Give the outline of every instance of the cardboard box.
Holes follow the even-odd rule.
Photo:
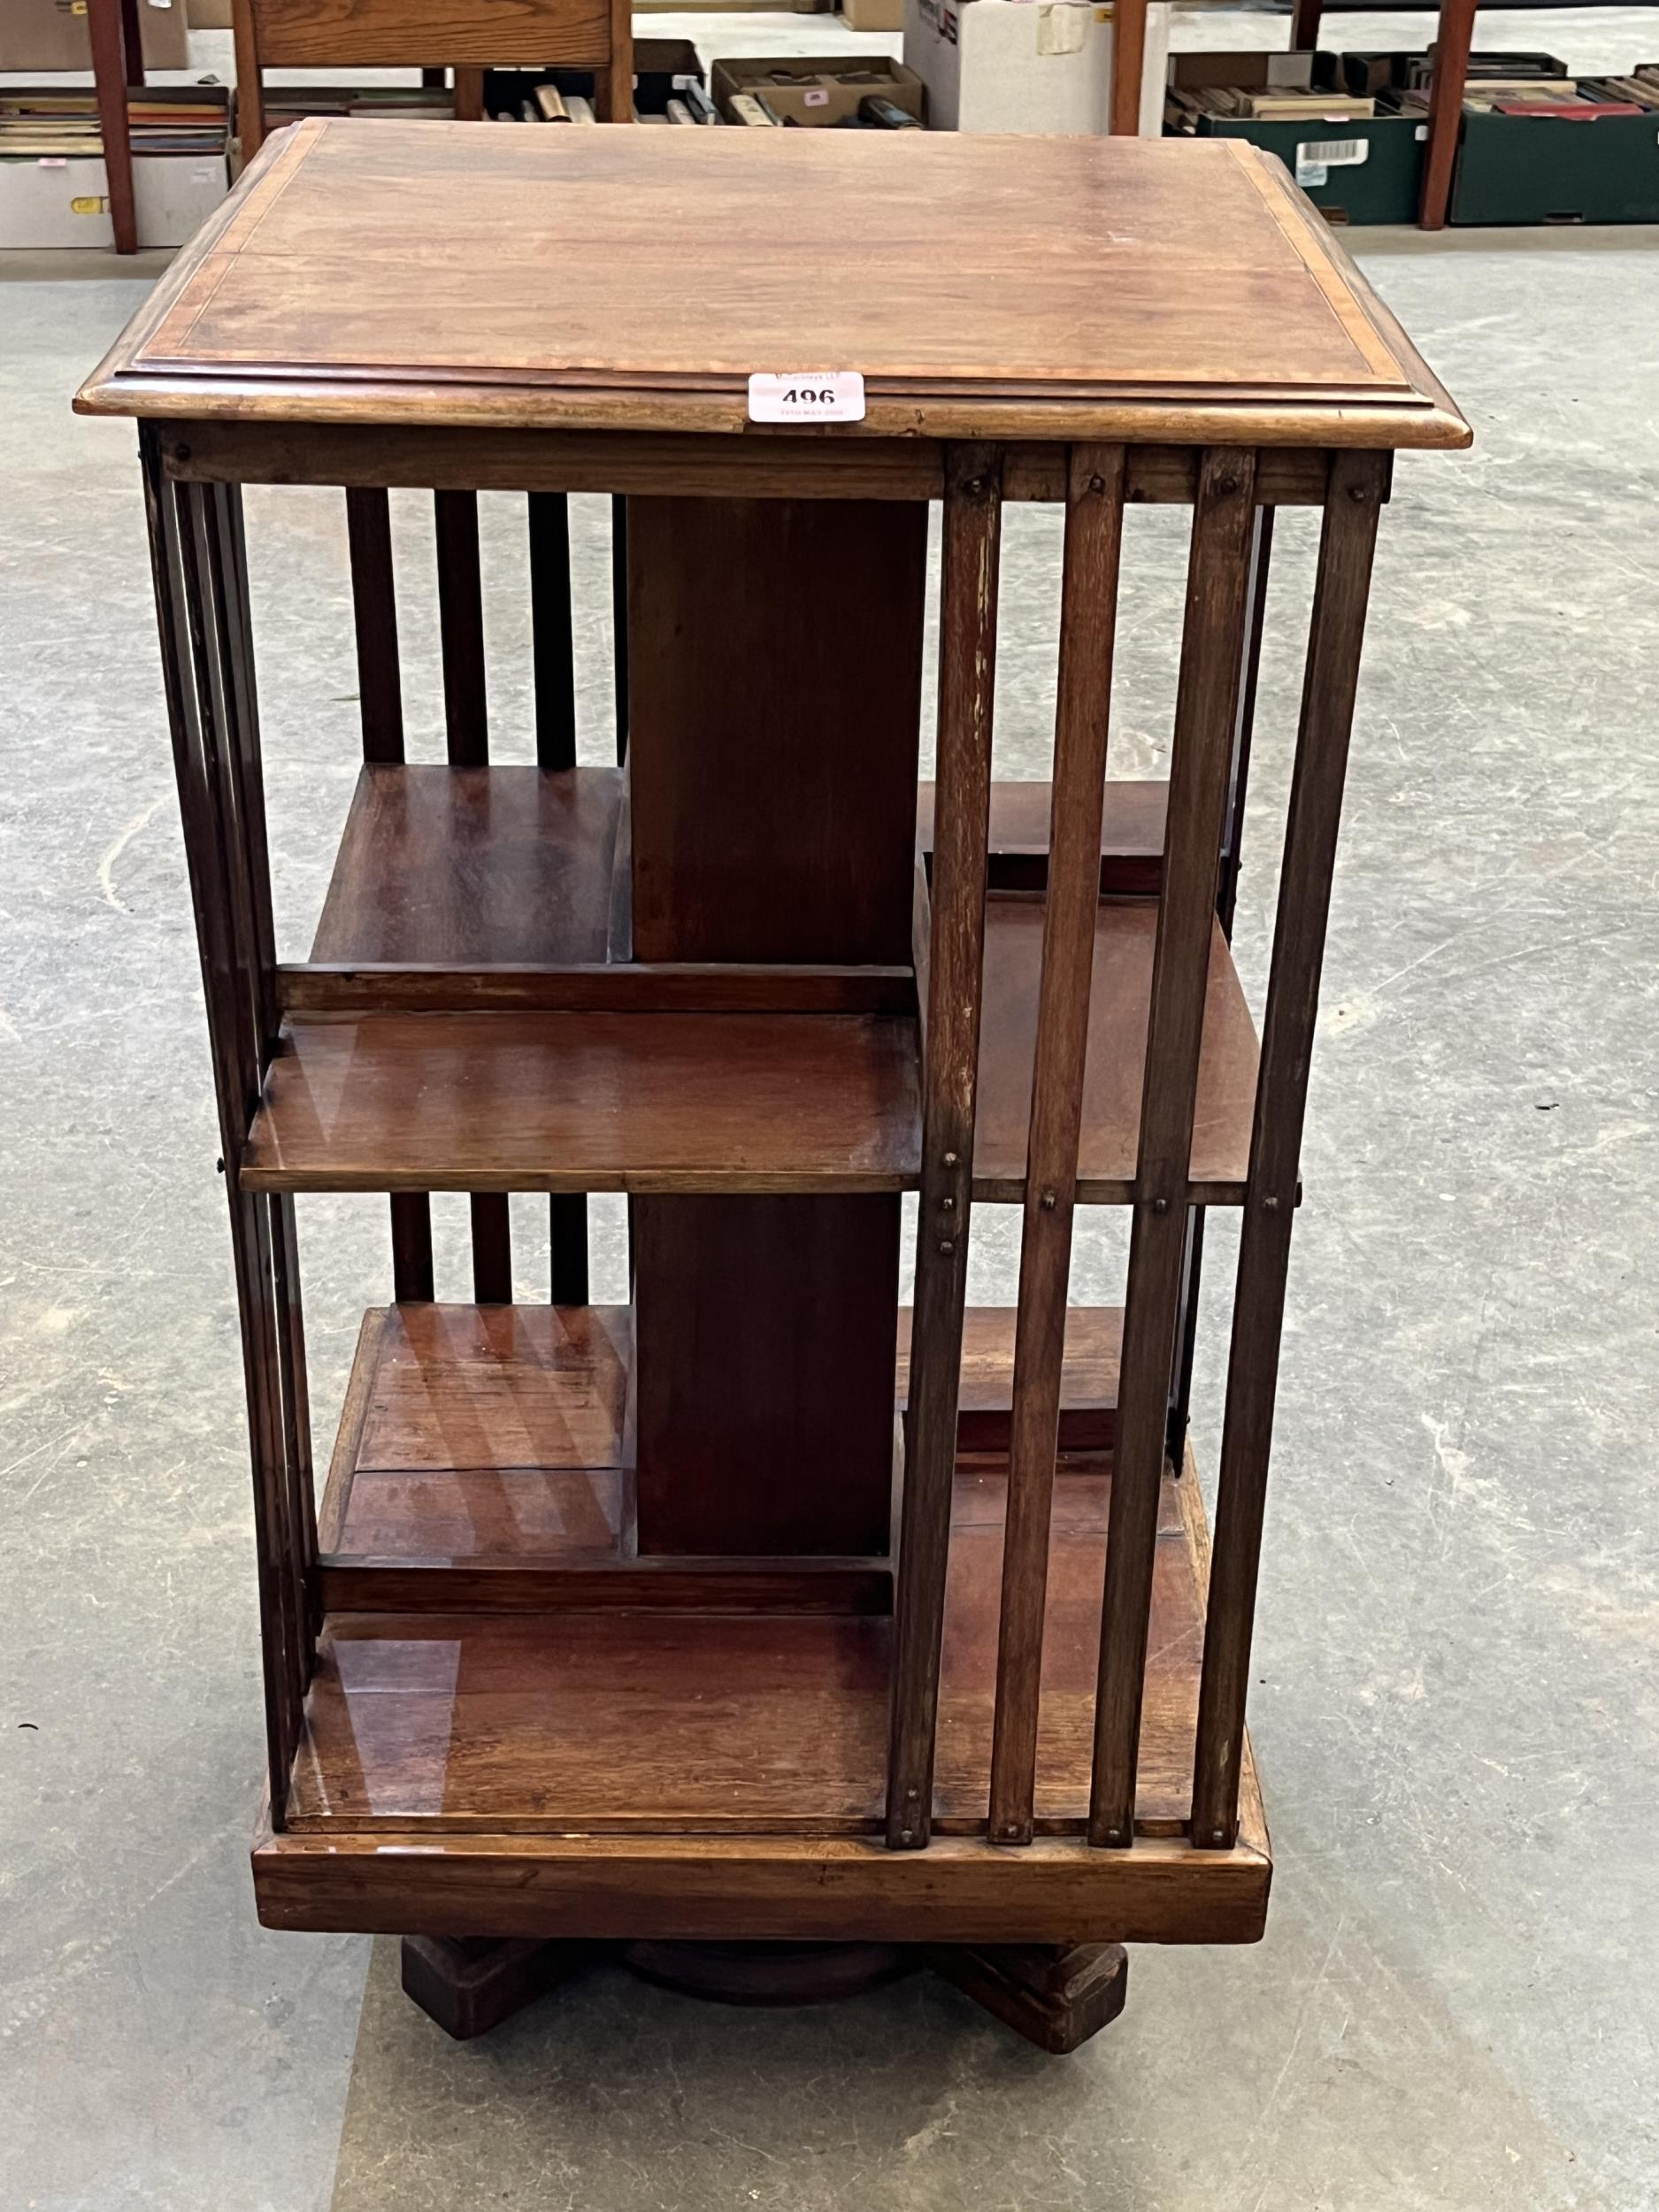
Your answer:
[[[905,0],[904,58],[926,88],[929,120],[933,127],[969,131],[1072,134],[1103,134],[1110,124],[1113,10],[1109,0]],[[1142,136],[1161,135],[1171,8],[1156,0],[1148,12],[1140,127]]]
[[[86,0],[0,0],[0,73],[50,73],[59,71],[89,72],[92,65]],[[183,0],[139,0],[139,14],[143,59],[147,68],[165,69],[188,67],[188,33]]]
[[[1345,225],[1409,224],[1416,221],[1427,130],[1422,116],[1380,112],[1372,119],[1271,120],[1200,115],[1194,136],[1237,138],[1277,156],[1329,221]],[[1304,51],[1294,53],[1185,53],[1171,57],[1167,81],[1175,88],[1234,88],[1251,90],[1341,88],[1341,57]]]
[[[929,109],[923,87],[911,69],[883,54],[844,55],[829,58],[761,56],[715,60],[711,65],[710,96],[724,115],[734,94],[747,91],[763,93],[781,120],[818,127],[830,126],[857,114],[860,100],[874,93],[925,123]]]
[[[113,231],[109,211],[107,174],[102,158],[17,159],[0,159],[0,248],[113,248]],[[186,244],[224,198],[230,186],[225,157],[203,156],[137,156],[133,164],[138,243],[141,248],[174,248]]]
[[[902,32],[903,26],[903,0],[841,0],[841,12],[848,27],[858,34]]]
[[[234,27],[233,12],[233,0],[186,0],[188,25],[191,30],[229,30]]]

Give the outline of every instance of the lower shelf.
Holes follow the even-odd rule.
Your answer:
[[[520,1615],[453,1612],[329,1614],[325,1622],[288,1814],[293,1829],[723,1832],[828,1835],[875,1833],[882,1817],[893,1624],[882,1616],[637,1611]],[[1110,1473],[1065,1473],[1056,1486],[1044,1660],[1037,1815],[1041,1833],[1080,1832],[1087,1816]],[[941,1688],[934,1820],[941,1834],[982,1829],[987,1796],[1006,1477],[964,1471],[956,1477]],[[1145,1693],[1136,1827],[1141,1833],[1177,1833],[1187,1819],[1202,1619],[1192,1479],[1164,1483]]]

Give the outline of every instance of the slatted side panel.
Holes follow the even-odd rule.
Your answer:
[[[935,834],[923,1086],[923,1140],[906,1459],[900,1544],[886,1829],[889,1847],[920,1848],[930,1840],[935,1732],[968,1246],[983,964],[1002,460],[997,447],[963,444],[946,454]]]
[[[576,765],[576,718],[568,502],[565,494],[528,495],[528,531],[537,761],[544,770],[568,771]],[[587,1199],[580,1194],[557,1194],[549,1200],[550,1295],[555,1304],[586,1304],[588,1297],[588,1225]]]
[[[1024,1845],[1033,1839],[1041,1650],[1095,922],[1125,482],[1123,448],[1078,445],[1069,457],[1050,841],[1020,1263],[988,1830],[998,1842]]]
[[[1285,1296],[1302,1127],[1339,822],[1379,514],[1387,483],[1386,456],[1333,455],[1325,515],[1274,939],[1237,1279],[1194,1767],[1192,1835],[1201,1847],[1230,1847],[1236,1839],[1248,1668]]]
[[[1201,1033],[1227,785],[1242,672],[1255,494],[1255,453],[1215,448],[1203,454],[1195,500],[1172,749],[1161,905],[1150,997],[1140,1146],[1128,1271],[1096,1709],[1089,1839],[1094,1846],[1126,1847],[1133,1842],[1135,1782],[1157,1514],[1186,1246],[1188,1174]]]
[[[267,1740],[273,1822],[280,1829],[313,1654],[315,1527],[292,1212],[283,1202],[243,1192],[239,1164],[277,1028],[273,924],[264,851],[263,802],[238,491],[234,488],[171,485],[161,475],[156,435],[147,428],[141,438],[166,692],[187,856],[196,910],[238,1288],[251,1451]]]

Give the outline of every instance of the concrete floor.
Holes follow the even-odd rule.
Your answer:
[[[1279,1862],[1269,1939],[1244,1952],[1137,1952],[1125,2018],[1071,2061],[1042,2060],[949,1990],[920,1980],[823,2012],[754,2016],[696,2006],[603,1970],[472,2049],[455,2048],[397,1996],[393,1946],[258,1931],[245,1873],[260,1745],[250,1522],[232,1295],[195,958],[160,695],[131,434],[68,416],[69,392],[143,296],[134,279],[0,285],[4,795],[0,803],[0,1467],[9,1493],[0,1676],[0,2206],[50,2212],[426,2212],[977,2205],[985,2212],[1468,2212],[1659,2207],[1653,1812],[1659,1787],[1659,1566],[1652,1513],[1659,1190],[1659,241],[1615,233],[1349,241],[1477,426],[1472,456],[1404,461],[1385,524],[1306,1153],[1252,1717]],[[249,500],[282,941],[303,948],[320,897],[357,748],[342,512],[329,495],[269,494]],[[1166,743],[1182,552],[1179,517],[1138,513],[1123,632],[1115,772],[1156,772]],[[1303,517],[1283,530],[1239,933],[1248,984],[1259,991],[1311,543]],[[1001,773],[1041,774],[1052,718],[1056,518],[1029,510],[1010,518],[998,736]],[[342,1200],[301,1208],[319,1448],[326,1450],[359,1310],[387,1287],[380,1208]],[[518,515],[486,501],[495,727],[526,757],[527,644]],[[1624,65],[1659,46],[1644,16],[1483,19],[1483,36]],[[607,751],[603,511],[578,506],[585,751]],[[440,742],[427,523],[411,500],[398,517],[421,744]],[[1198,1442],[1212,1466],[1227,1237],[1217,1237]],[[976,1230],[975,1296],[1011,1294],[1012,1221],[989,1211]],[[1109,1225],[1090,1224],[1074,1294],[1110,1294],[1122,1263]],[[704,47],[800,40],[795,24],[745,18]],[[599,1295],[622,1265],[613,1213],[601,1225]],[[529,1209],[519,1225],[525,1294],[539,1264]],[[449,1219],[440,1265],[459,1285],[458,1222]]]

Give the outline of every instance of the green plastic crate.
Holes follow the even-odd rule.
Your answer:
[[[1205,116],[1200,118],[1195,135],[1240,138],[1279,157],[1311,199],[1331,219],[1350,225],[1409,224],[1417,219],[1426,130],[1421,117],[1381,116],[1367,120],[1271,121]],[[1318,159],[1320,148],[1340,149],[1338,159]],[[1365,149],[1362,158],[1354,159],[1354,149]]]
[[[1581,121],[1465,112],[1448,219],[1456,226],[1659,223],[1659,112],[1640,115]]]

